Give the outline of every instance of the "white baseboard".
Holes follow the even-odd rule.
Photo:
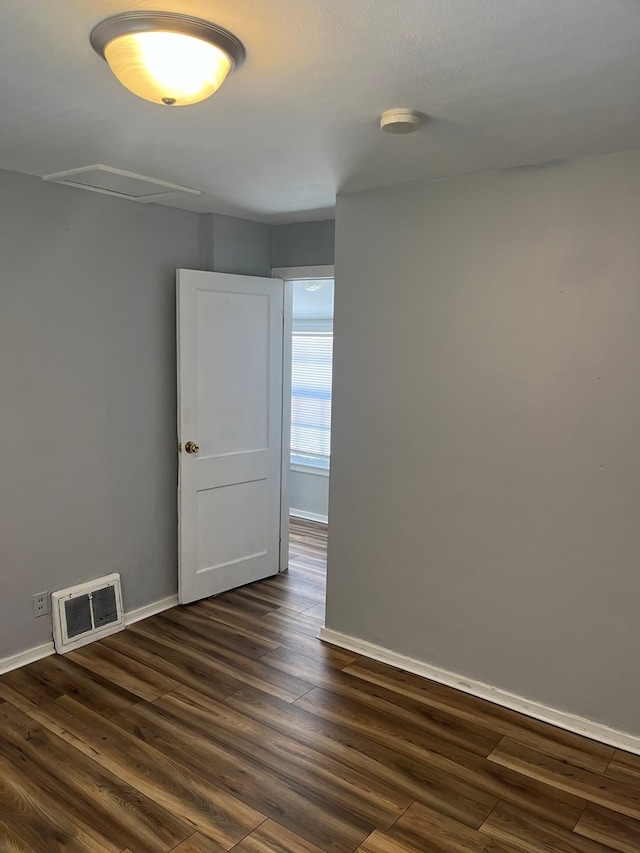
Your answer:
[[[329,516],[292,508],[289,511],[290,516],[296,517],[301,519],[319,523],[328,524],[328,517]]]
[[[55,653],[53,641],[46,643],[0,659],[0,675],[47,657]],[[173,595],[125,613],[125,625],[129,625],[173,607],[179,603],[177,595]]]
[[[629,752],[640,754],[640,736],[617,730],[598,722],[552,708],[509,692],[437,667],[427,663],[392,651],[384,647],[323,627],[318,635],[319,639],[344,649],[453,688],[566,730]]]
[[[46,657],[54,653],[54,643],[51,641],[46,643],[26,650],[10,656],[6,657],[0,659],[0,674],[8,672],[12,670],[34,662]]]
[[[165,598],[154,602],[150,604],[129,611],[125,613],[125,626],[130,625],[149,617],[169,609],[178,605],[179,603],[177,594]]]

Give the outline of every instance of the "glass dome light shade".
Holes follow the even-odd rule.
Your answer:
[[[228,54],[215,45],[194,36],[172,32],[142,32],[124,34],[115,38],[105,46],[104,56],[112,71],[122,85],[140,97],[154,103],[180,106],[197,103],[211,96],[222,84],[233,67],[233,63]]]
[[[158,104],[177,105],[194,104],[207,98],[219,88],[230,71],[242,64],[246,55],[244,46],[234,34],[212,22],[179,13],[134,11],[118,14],[100,22],[91,30],[90,41],[95,51],[106,60],[117,79],[128,89],[142,98]]]

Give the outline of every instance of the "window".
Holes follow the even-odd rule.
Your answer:
[[[333,281],[329,280],[293,281],[292,395],[291,406],[291,463],[329,470],[330,461],[330,446],[333,333]]]

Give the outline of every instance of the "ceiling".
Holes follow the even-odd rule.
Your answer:
[[[640,2],[636,0],[179,0],[2,0],[0,12],[0,168],[38,175],[99,163],[199,189],[203,196],[173,203],[187,209],[231,214],[268,222],[301,221],[331,217],[336,193],[494,169],[504,169],[576,156],[640,148]],[[89,32],[98,21],[116,12],[159,8],[203,17],[230,29],[246,44],[247,60],[212,98],[192,107],[166,108],[142,101],[123,89],[89,45]],[[389,136],[376,128],[380,112],[392,107],[409,107],[429,115],[428,123],[412,136]]]

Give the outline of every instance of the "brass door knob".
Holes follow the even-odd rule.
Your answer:
[[[185,449],[187,453],[194,454],[198,453],[200,448],[198,444],[190,439],[185,445]]]

